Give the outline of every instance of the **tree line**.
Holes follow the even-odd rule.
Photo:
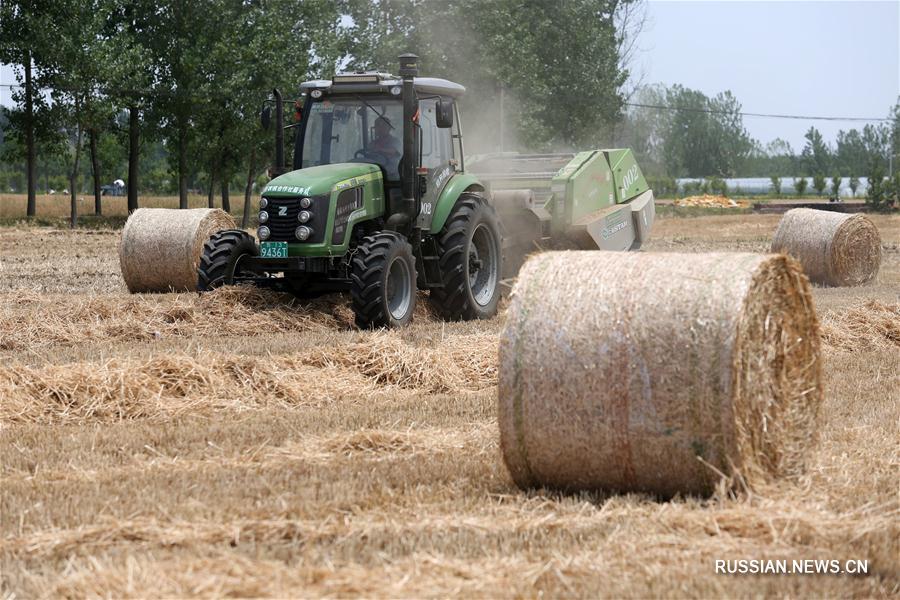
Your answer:
[[[100,183],[125,175],[129,211],[138,207],[139,193],[149,186],[177,192],[182,208],[187,206],[188,189],[205,187],[211,206],[218,186],[224,208],[230,209],[229,191],[238,179],[244,183],[245,201],[270,157],[272,141],[259,126],[258,113],[275,86],[295,98],[302,80],[330,76],[337,70],[375,69],[395,72],[397,55],[410,51],[419,54],[422,74],[452,78],[469,87],[468,106],[495,106],[500,93],[523,100],[507,118],[512,131],[523,131],[532,147],[588,144],[620,117],[627,71],[621,59],[623,40],[619,14],[638,0],[565,0],[556,4],[535,0],[375,0],[36,0],[0,4],[0,62],[14,65],[18,86],[13,89],[14,108],[2,112],[2,157],[7,185],[25,181],[28,216],[36,214],[37,169],[64,170],[72,201],[73,224],[76,217],[76,195],[83,177],[92,180],[96,214],[102,213]],[[471,110],[475,123],[497,113]]]
[[[187,207],[188,190],[204,190],[212,207],[219,195],[224,209],[231,209],[230,190],[243,190],[246,219],[254,185],[264,179],[273,141],[259,126],[258,112],[275,86],[294,99],[301,80],[329,77],[338,70],[396,71],[396,56],[409,50],[419,54],[422,74],[450,78],[468,87],[461,108],[468,151],[504,150],[548,151],[617,146],[633,148],[645,173],[662,181],[675,177],[810,176],[815,187],[824,177],[884,174],[890,156],[900,156],[900,101],[892,110],[893,121],[841,132],[832,146],[813,127],[799,152],[780,139],[764,146],[745,131],[740,103],[728,90],[712,97],[680,85],[627,88],[628,66],[641,0],[492,0],[93,0],[36,0],[0,4],[0,61],[14,66],[17,78],[12,109],[0,110],[0,189],[26,190],[28,216],[36,214],[36,188],[68,188],[75,222],[77,193],[90,183],[97,215],[102,213],[100,185],[118,177],[126,180],[129,211],[139,207],[139,192],[177,193],[181,207]]]

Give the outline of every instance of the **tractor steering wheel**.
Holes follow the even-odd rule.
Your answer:
[[[365,158],[376,162],[383,165],[387,165],[389,161],[388,156],[384,153],[368,149],[360,149],[354,153],[354,159]]]

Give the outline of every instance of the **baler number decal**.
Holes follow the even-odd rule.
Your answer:
[[[637,165],[633,165],[627,172],[623,179],[622,189],[626,190],[633,185],[636,181],[638,177],[638,170]]]
[[[423,203],[422,205],[421,214],[426,215],[431,215],[432,213],[432,203]]]

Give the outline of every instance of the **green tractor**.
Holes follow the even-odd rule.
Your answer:
[[[648,236],[653,219],[653,195],[627,149],[549,155],[491,154],[465,160],[457,100],[466,92],[463,86],[443,79],[418,77],[417,56],[401,55],[399,76],[373,72],[341,73],[331,79],[303,82],[297,123],[284,127],[284,101],[275,90],[275,164],[270,172],[274,177],[261,193],[257,239],[243,230],[222,230],[206,241],[198,270],[198,290],[207,291],[222,285],[251,284],[287,291],[301,297],[349,291],[358,327],[401,327],[411,321],[419,289],[425,290],[447,320],[484,319],[496,314],[502,280],[515,275],[525,256],[561,237],[583,248],[634,249]],[[284,130],[294,128],[293,166],[285,168]],[[271,119],[269,109],[263,110],[263,125]]]

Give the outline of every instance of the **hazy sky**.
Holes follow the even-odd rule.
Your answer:
[[[885,117],[900,93],[900,0],[868,1],[709,1],[651,0],[647,5],[648,23],[640,38],[634,71],[643,72],[646,83],[682,84],[711,95],[727,89],[733,92],[747,112],[852,117]],[[797,151],[803,144],[803,134],[813,124],[832,142],[839,129],[862,128],[862,123],[781,120],[746,117],[745,124],[752,136],[765,143],[777,137],[788,140]],[[11,68],[0,66],[0,83],[15,83]],[[0,103],[10,104],[9,90],[0,86]]]
[[[653,0],[647,4],[648,23],[639,41],[640,52],[635,61],[635,72],[644,72],[644,82],[684,85],[710,95],[730,89],[747,112],[850,117],[885,117],[900,95],[900,0],[870,1],[711,1]],[[788,140],[797,151],[804,144],[803,135],[812,124],[831,142],[839,129],[861,128],[865,123],[781,120],[746,117],[744,122],[751,135],[765,143],[777,137]]]

